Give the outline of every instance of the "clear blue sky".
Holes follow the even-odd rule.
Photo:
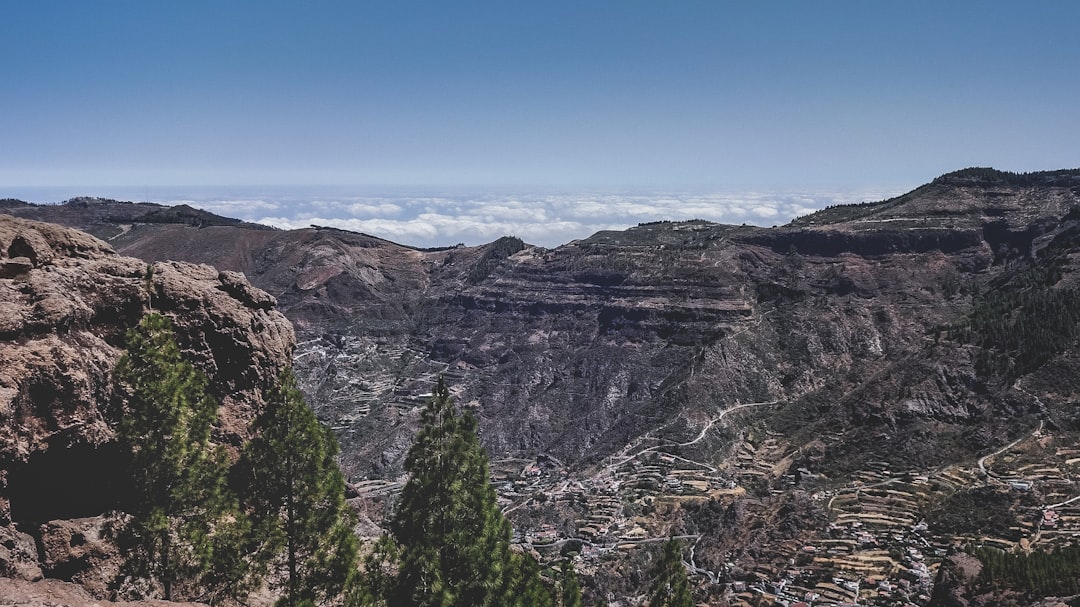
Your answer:
[[[974,165],[1031,170],[1080,166],[1080,4],[1075,1],[690,1],[454,2],[362,1],[140,2],[5,2],[0,11],[0,185],[369,184],[424,186],[754,187],[916,185],[946,171]]]

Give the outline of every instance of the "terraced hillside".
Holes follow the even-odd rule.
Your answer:
[[[477,413],[504,504],[521,542],[545,554],[576,553],[594,591],[622,598],[639,590],[630,574],[669,533],[683,538],[702,600],[753,601],[766,594],[783,602],[928,602],[940,559],[967,541],[1024,550],[1070,542],[1077,519],[1077,457],[1080,311],[1080,170],[1016,175],[974,168],[946,175],[895,200],[831,208],[772,229],[693,222],[649,224],[544,249],[507,238],[485,246],[424,251],[337,229],[270,231],[209,220],[143,221],[126,207],[122,227],[109,219],[113,202],[90,202],[91,213],[5,202],[5,212],[65,221],[107,237],[118,251],[151,260],[170,256],[244,272],[253,284],[273,294],[299,336],[295,362],[311,403],[342,439],[345,471],[374,519],[393,495],[422,404],[440,375],[452,386],[457,402]],[[971,527],[973,503],[991,524]]]

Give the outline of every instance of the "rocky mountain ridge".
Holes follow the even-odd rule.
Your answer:
[[[136,222],[129,204],[98,202],[110,209],[85,218],[81,227],[106,235],[115,232],[114,207],[122,207],[134,227],[113,237],[114,247],[147,260],[184,259],[244,272],[254,284],[274,294],[298,329],[301,345],[296,357],[314,404],[343,434],[349,453],[348,434],[388,436],[378,452],[360,451],[348,469],[356,478],[397,469],[409,424],[398,434],[391,429],[438,372],[461,378],[459,397],[480,409],[482,422],[529,419],[525,433],[483,423],[492,452],[548,452],[569,459],[594,459],[668,415],[665,398],[686,403],[694,381],[667,372],[711,363],[718,345],[743,361],[734,374],[712,369],[729,382],[708,406],[806,394],[843,367],[850,375],[864,374],[889,346],[897,353],[920,347],[909,331],[955,320],[967,302],[941,295],[992,274],[1011,260],[1032,259],[1078,198],[1075,170],[1016,176],[976,168],[947,175],[890,202],[831,208],[776,229],[721,226],[700,222],[646,225],[620,233],[604,233],[551,250],[529,247],[497,261],[482,281],[469,279],[490,246],[423,252],[362,235],[327,228],[280,232],[214,224]],[[783,326],[814,309],[806,303],[815,297],[826,303],[824,332]],[[780,360],[730,339],[750,335],[784,352],[796,334],[804,341]],[[558,428],[571,412],[585,412],[584,433]],[[596,403],[607,399],[619,413],[609,419]],[[23,212],[56,213],[56,208],[18,207]],[[792,359],[818,366],[812,373]],[[528,367],[536,377],[518,381]],[[533,403],[554,403],[541,412]],[[836,314],[837,303],[852,313]]]
[[[143,221],[130,213],[122,226],[108,220],[110,202],[89,215],[13,203],[4,211],[64,221],[105,237],[118,251],[150,261],[182,259],[240,272],[271,295],[297,329],[295,361],[311,403],[342,439],[345,472],[374,517],[394,488],[425,397],[440,375],[454,388],[457,401],[477,413],[511,519],[534,546],[587,541],[601,551],[595,575],[620,596],[618,565],[604,560],[611,546],[684,532],[696,538],[690,562],[709,592],[722,592],[710,582],[745,580],[725,587],[729,599],[757,577],[766,594],[808,547],[841,546],[853,556],[811,556],[805,570],[823,578],[791,582],[851,599],[850,592],[822,572],[868,569],[889,583],[888,600],[899,600],[898,581],[908,580],[903,599],[925,604],[937,560],[902,554],[946,549],[959,532],[927,525],[927,513],[972,488],[988,484],[1008,493],[1011,481],[1036,493],[1007,494],[1016,529],[1027,529],[1033,509],[1068,499],[1069,451],[1080,427],[1073,407],[1079,361],[1072,320],[1053,310],[1073,304],[1080,228],[1080,170],[1015,175],[981,168],[953,172],[892,201],[833,207],[773,229],[694,222],[654,223],[544,249],[505,239],[485,246],[421,251],[362,234],[326,228],[274,232],[235,224]],[[983,529],[983,535],[1016,545],[1059,541],[1039,526],[1037,532]],[[1000,337],[984,311],[1008,333],[1031,337],[1019,345]],[[1035,452],[1060,465],[1025,468]],[[983,456],[1016,445],[984,465]]]

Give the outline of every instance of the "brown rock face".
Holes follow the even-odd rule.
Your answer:
[[[1001,443],[1008,431],[992,421],[1023,413],[1008,399],[989,398],[974,371],[973,352],[953,345],[932,346],[927,330],[963,320],[976,296],[1008,278],[1010,264],[1027,263],[1049,255],[1067,257],[1080,241],[1067,216],[1080,201],[1080,171],[1058,171],[1018,176],[980,169],[955,172],[890,201],[830,208],[774,229],[692,222],[650,224],[619,232],[606,232],[550,250],[529,247],[493,257],[498,244],[433,251],[414,250],[370,236],[326,228],[283,231],[258,230],[228,222],[163,221],[159,206],[80,200],[63,205],[11,207],[8,212],[66,222],[110,238],[117,249],[150,262],[176,258],[241,272],[275,297],[299,334],[295,365],[310,403],[341,437],[344,469],[351,480],[397,475],[417,425],[417,409],[439,375],[446,378],[459,402],[475,409],[487,448],[497,456],[547,453],[579,466],[597,462],[653,429],[666,428],[680,442],[694,436],[693,427],[731,404],[779,400],[786,406],[787,430],[812,421],[844,433],[829,440],[828,463],[902,455],[897,465],[936,465]],[[936,438],[974,425],[990,425],[987,444]],[[684,431],[668,423],[681,416],[690,421]],[[696,445],[706,453],[720,446],[702,441]],[[864,425],[880,430],[873,440]]]
[[[122,352],[126,334],[150,308],[173,319],[181,349],[210,379],[211,390],[221,403],[217,441],[240,446],[264,390],[290,360],[295,339],[290,323],[274,308],[274,298],[250,286],[241,274],[188,263],[148,263],[117,255],[107,243],[72,229],[0,215],[0,326],[0,502],[0,574],[32,579],[42,574],[74,580],[110,556],[99,515],[122,507],[128,497],[124,455],[113,442],[116,410],[111,388],[111,371]],[[43,554],[25,541],[25,532],[37,534]]]
[[[11,527],[0,527],[0,577],[11,577],[32,581],[42,579],[42,571],[37,562],[38,556],[34,538],[28,534],[22,533]]]
[[[123,519],[115,516],[100,516],[80,519],[51,521],[39,527],[41,554],[41,564],[45,578],[74,581],[98,596],[105,596],[112,581],[119,571],[120,556],[116,546],[116,535],[123,523]]]
[[[55,580],[44,580],[33,582],[23,580],[0,578],[0,607],[16,606],[21,607],[188,607],[205,607],[202,603],[172,602],[160,600],[151,600],[116,603],[92,597],[87,590],[76,584]]]

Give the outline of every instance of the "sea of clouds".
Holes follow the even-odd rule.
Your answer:
[[[608,192],[490,192],[481,194],[459,191],[371,191],[358,193],[345,187],[227,187],[113,188],[24,188],[6,195],[34,202],[58,202],[81,194],[126,200],[189,205],[223,215],[285,229],[328,226],[366,233],[411,246],[426,247],[481,244],[505,235],[517,236],[531,244],[552,247],[605,230],[619,230],[650,221],[700,219],[730,224],[779,225],[829,205],[881,200],[900,194],[904,189],[789,191],[616,193]]]

